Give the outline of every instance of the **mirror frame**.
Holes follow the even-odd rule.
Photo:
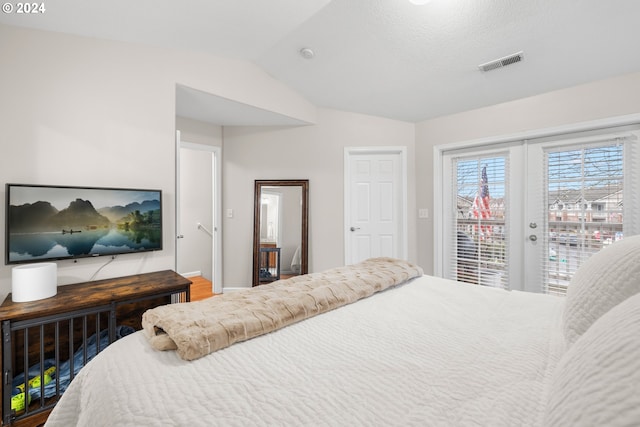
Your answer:
[[[252,287],[260,285],[259,278],[259,263],[260,241],[260,222],[261,192],[263,187],[282,186],[300,186],[302,191],[301,196],[302,200],[301,213],[302,217],[301,238],[301,258],[300,275],[308,273],[308,215],[309,211],[308,204],[309,180],[255,180],[254,185],[254,218],[253,241],[253,264]]]

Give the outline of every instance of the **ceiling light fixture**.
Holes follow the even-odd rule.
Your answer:
[[[310,59],[314,58],[315,54],[313,50],[309,48],[301,48],[299,52],[302,57],[306,59]]]

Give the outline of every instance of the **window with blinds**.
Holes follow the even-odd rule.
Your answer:
[[[455,195],[451,211],[455,242],[450,245],[454,252],[450,256],[450,270],[456,280],[493,287],[508,288],[508,263],[507,204],[508,184],[506,178],[508,174],[508,155],[493,155],[484,157],[461,157],[452,159],[452,180]]]
[[[547,241],[543,263],[543,290],[548,293],[565,294],[571,278],[580,265],[593,254],[601,250],[616,241],[624,238],[623,196],[624,192],[624,144],[618,141],[609,141],[593,145],[564,147],[544,150],[544,184],[545,234]]]

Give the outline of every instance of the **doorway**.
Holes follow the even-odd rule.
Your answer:
[[[212,293],[217,294],[223,292],[222,279],[221,234],[220,222],[221,218],[221,171],[220,166],[221,148],[219,147],[182,141],[178,130],[177,134],[176,155],[176,271],[186,276],[195,276],[199,275],[212,282]]]
[[[592,255],[625,236],[637,233],[638,223],[636,195],[640,176],[634,166],[640,127],[634,125],[603,128],[480,146],[459,147],[442,151],[442,189],[436,203],[441,206],[441,215],[436,223],[436,230],[440,230],[437,266],[443,277],[487,286],[564,295],[576,270]]]
[[[344,229],[345,237],[345,265],[353,264],[369,258],[385,256],[402,259],[407,258],[407,202],[406,147],[346,147],[344,164],[345,170]]]

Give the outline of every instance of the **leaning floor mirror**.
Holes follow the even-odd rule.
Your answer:
[[[294,276],[308,273],[308,198],[309,184],[308,180],[255,180],[254,197],[253,270],[253,286],[259,285]]]

